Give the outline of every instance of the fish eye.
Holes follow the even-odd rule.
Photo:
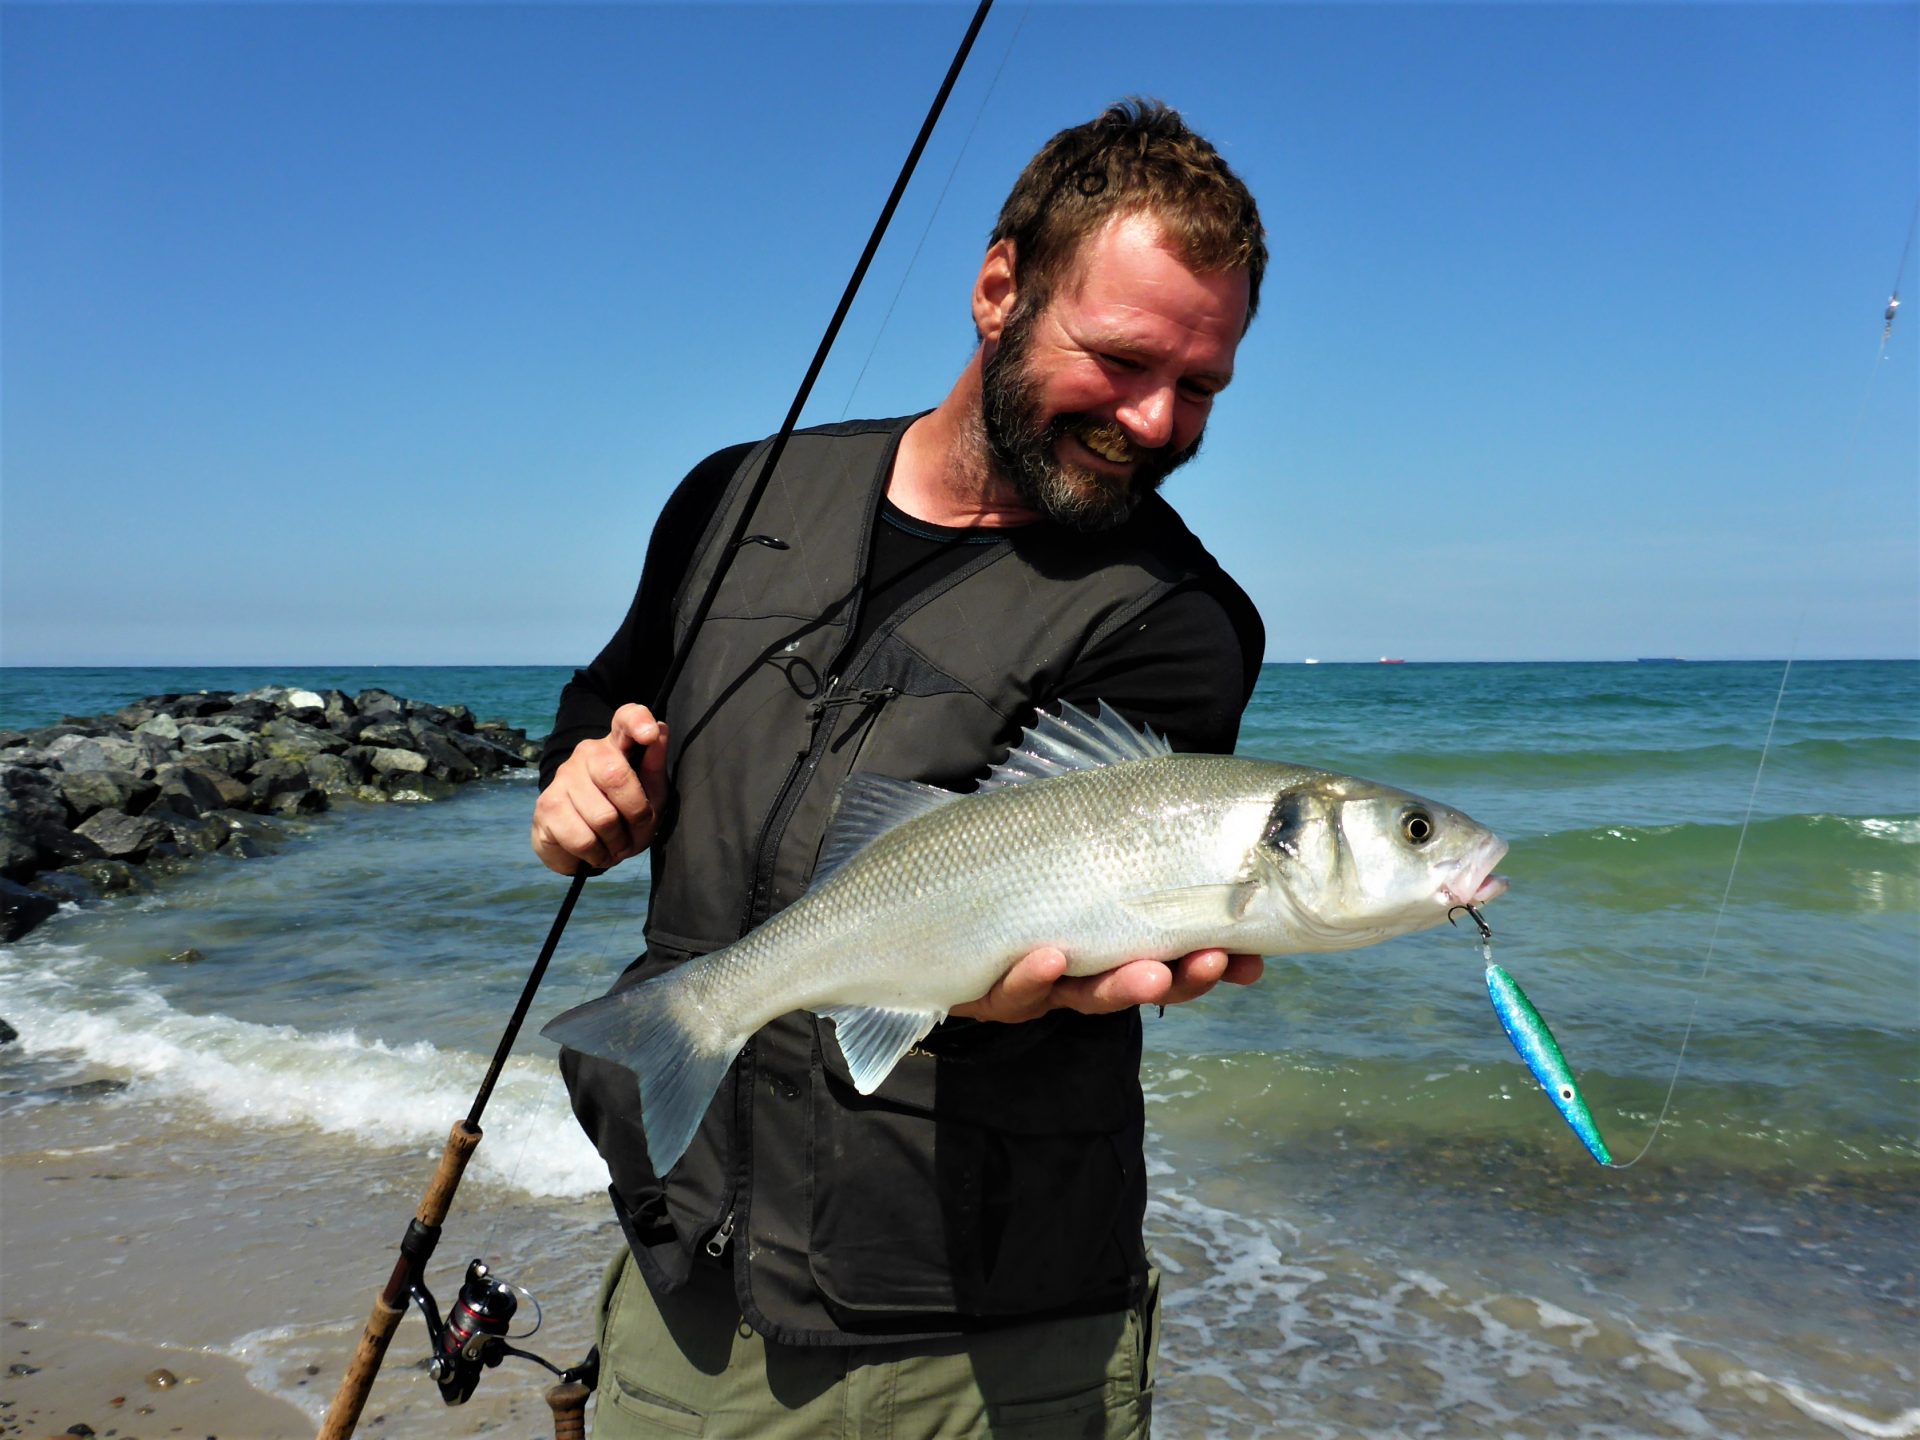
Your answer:
[[[1400,823],[1403,835],[1412,845],[1423,845],[1433,838],[1436,828],[1432,816],[1425,810],[1415,807],[1403,812]]]
[[[1573,1097],[1573,1092],[1571,1088],[1566,1087],[1562,1087],[1560,1091],[1560,1097],[1564,1100],[1571,1100]]]

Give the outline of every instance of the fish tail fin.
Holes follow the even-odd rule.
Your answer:
[[[711,1025],[698,1023],[699,1009],[682,972],[675,972],[570,1009],[546,1024],[540,1033],[573,1049],[612,1061],[631,1070],[638,1079],[643,1129],[654,1173],[664,1176],[686,1151],[710,1103],[747,1036],[714,1036]]]

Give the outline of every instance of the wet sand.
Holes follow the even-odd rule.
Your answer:
[[[7,1365],[31,1366],[0,1384],[0,1436],[56,1435],[79,1422],[120,1440],[186,1435],[256,1440],[311,1436],[332,1396],[406,1224],[435,1157],[389,1151],[360,1154],[343,1164],[343,1148],[316,1135],[263,1141],[217,1124],[173,1124],[153,1105],[110,1097],[40,1105],[6,1116],[6,1155],[0,1159],[0,1313]],[[614,1233],[602,1201],[530,1202],[463,1187],[428,1278],[444,1308],[469,1257],[477,1252],[545,1302],[545,1325],[524,1345],[563,1365],[578,1362],[591,1342],[590,1309],[605,1233]],[[417,1312],[404,1318],[361,1419],[359,1434],[550,1434],[546,1371],[516,1359],[486,1373],[472,1402],[449,1411],[424,1372],[426,1330]],[[160,1389],[146,1377],[168,1370],[179,1382]]]

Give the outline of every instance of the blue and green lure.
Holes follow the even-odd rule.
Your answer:
[[[1512,977],[1489,959],[1484,973],[1492,1005],[1514,1047],[1584,1146],[1601,1165],[1608,1166],[1615,1164],[1550,1028]]]

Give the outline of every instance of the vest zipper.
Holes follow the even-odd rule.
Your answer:
[[[736,1209],[730,1208],[718,1229],[706,1242],[704,1247],[705,1251],[711,1258],[718,1259],[723,1258],[734,1233]]]

